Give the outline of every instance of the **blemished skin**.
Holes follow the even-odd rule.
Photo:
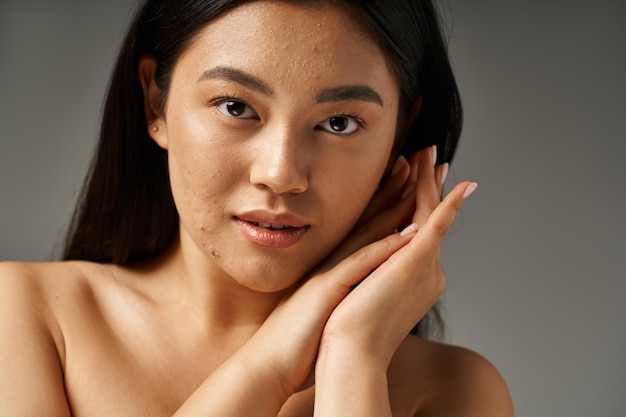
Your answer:
[[[0,415],[26,416],[379,416],[513,416],[510,396],[500,375],[490,363],[472,351],[405,336],[438,299],[446,284],[439,260],[440,244],[463,202],[476,188],[475,183],[460,182],[439,202],[448,165],[435,166],[436,148],[427,148],[408,158],[391,159],[398,117],[399,88],[378,45],[343,8],[329,3],[303,6],[277,1],[260,1],[240,5],[207,24],[177,61],[167,93],[154,83],[155,60],[146,54],[137,69],[144,89],[146,119],[151,138],[168,153],[172,191],[180,218],[179,234],[166,251],[150,261],[130,266],[73,262],[37,264],[3,263],[0,269]],[[411,225],[398,234],[393,231],[408,218]]]

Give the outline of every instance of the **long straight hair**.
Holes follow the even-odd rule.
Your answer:
[[[152,54],[158,62],[154,81],[166,96],[176,61],[203,27],[218,15],[245,1],[239,0],[147,0],[139,8],[121,46],[105,101],[98,145],[69,227],[63,255],[64,260],[85,260],[104,263],[127,264],[149,259],[161,253],[177,234],[178,218],[169,183],[166,151],[157,146],[147,133],[142,89],[138,75],[138,66],[141,55]],[[459,139],[462,122],[462,110],[458,90],[450,64],[438,14],[430,0],[335,0],[355,16],[367,28],[383,50],[400,87],[400,105],[399,126],[404,134],[395,141],[394,153],[407,156],[418,150],[431,145],[438,146],[438,163],[451,162]],[[421,336],[432,335],[443,328],[438,305],[412,331]],[[412,111],[419,100],[422,104],[420,114],[413,119]],[[296,2],[312,4],[324,2],[310,0]]]

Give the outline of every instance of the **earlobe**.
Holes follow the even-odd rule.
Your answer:
[[[156,59],[151,54],[147,54],[140,57],[138,69],[140,82],[143,90],[145,119],[148,133],[157,144],[164,149],[167,149],[167,139],[165,127],[165,120],[162,107],[162,93],[156,84],[154,79],[157,65]]]

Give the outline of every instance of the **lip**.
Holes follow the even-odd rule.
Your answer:
[[[294,245],[300,241],[310,226],[304,219],[289,213],[272,213],[261,209],[238,214],[234,216],[234,220],[242,233],[250,242],[261,246],[273,248],[287,248]],[[280,225],[286,227],[281,229],[274,229],[261,226],[260,224],[265,224]]]

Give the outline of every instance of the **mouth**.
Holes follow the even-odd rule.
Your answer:
[[[274,230],[278,230],[291,229],[296,228],[295,226],[280,224],[267,223],[257,222],[248,222],[256,226],[267,229]]]
[[[288,214],[271,214],[266,212],[258,211],[235,216],[233,219],[244,236],[249,241],[260,246],[272,248],[286,248],[294,245],[300,241],[309,229],[311,227],[305,221],[295,216]]]

